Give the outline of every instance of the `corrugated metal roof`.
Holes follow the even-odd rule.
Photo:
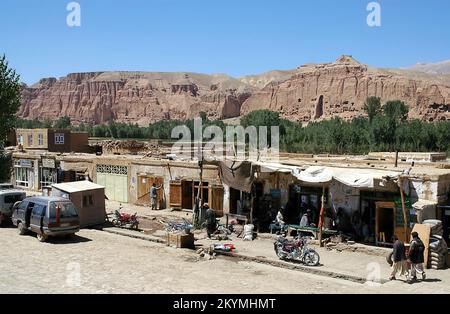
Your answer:
[[[89,181],[78,181],[76,182],[72,182],[56,184],[52,185],[52,189],[53,188],[69,193],[71,193],[85,191],[101,189],[104,189],[105,187]]]

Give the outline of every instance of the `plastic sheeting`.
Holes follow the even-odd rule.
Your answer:
[[[256,162],[255,164],[261,167],[262,172],[266,171],[275,172],[290,173],[298,179],[298,180],[309,183],[319,183],[317,184],[329,183],[333,180],[336,180],[348,186],[356,188],[374,188],[374,179],[392,178],[396,178],[401,174],[400,172],[371,169],[344,168],[320,166],[310,166],[303,170],[299,167],[280,164],[276,163]],[[407,180],[404,180],[405,184],[409,184]]]
[[[374,179],[381,179],[384,177],[398,177],[399,173],[397,172],[369,169],[338,168],[330,167],[312,166],[298,173],[293,173],[296,178],[302,181],[310,183],[326,183],[330,182],[334,179],[348,186],[358,188],[374,188]]]

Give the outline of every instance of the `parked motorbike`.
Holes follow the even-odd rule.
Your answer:
[[[320,257],[318,253],[313,249],[308,248],[307,243],[307,238],[297,237],[292,241],[290,241],[283,235],[279,235],[276,240],[274,244],[274,249],[278,257],[282,260],[292,260],[299,261],[308,266],[318,266],[320,262]]]
[[[112,224],[117,227],[124,228],[133,229],[137,230],[139,225],[139,223],[136,212],[134,215],[132,215],[125,213],[121,213],[120,210],[116,210],[113,215]]]

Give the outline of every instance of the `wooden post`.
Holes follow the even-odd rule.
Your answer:
[[[396,150],[395,155],[395,168],[399,167],[398,166],[398,160],[399,154],[398,150]]]
[[[321,207],[319,221],[319,243],[320,247],[321,247],[325,246],[323,244],[322,238],[323,240],[323,234],[324,216],[325,197],[325,186],[323,183],[323,187],[321,201]]]
[[[404,226],[405,242],[408,242],[408,236],[407,232],[408,228],[408,223],[406,207],[405,202],[405,198],[403,188],[403,182],[402,177],[399,177],[399,184],[401,197],[402,205],[403,216],[404,222]]]
[[[250,224],[253,224],[253,211],[254,203],[253,205],[254,199],[252,194],[251,194],[250,207],[251,205],[250,212]],[[251,193],[253,192],[249,192]]]

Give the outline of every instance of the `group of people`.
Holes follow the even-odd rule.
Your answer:
[[[424,257],[425,247],[417,232],[413,232],[412,235],[412,242],[411,240],[409,251],[407,257],[405,246],[403,242],[399,240],[397,236],[394,236],[394,242],[392,258],[393,262],[392,266],[392,270],[389,280],[396,280],[397,273],[401,276],[405,276],[408,282],[412,282],[417,281],[417,274],[420,274],[422,276],[422,280],[426,280],[426,276],[424,268]]]
[[[305,213],[302,216],[299,223],[299,226],[303,228],[304,227],[313,227],[316,225],[313,223],[312,210],[308,209],[307,209]],[[278,226],[279,226],[281,230],[284,230],[286,224],[284,220],[284,213],[283,215],[284,208],[281,208],[276,217],[276,222]]]

